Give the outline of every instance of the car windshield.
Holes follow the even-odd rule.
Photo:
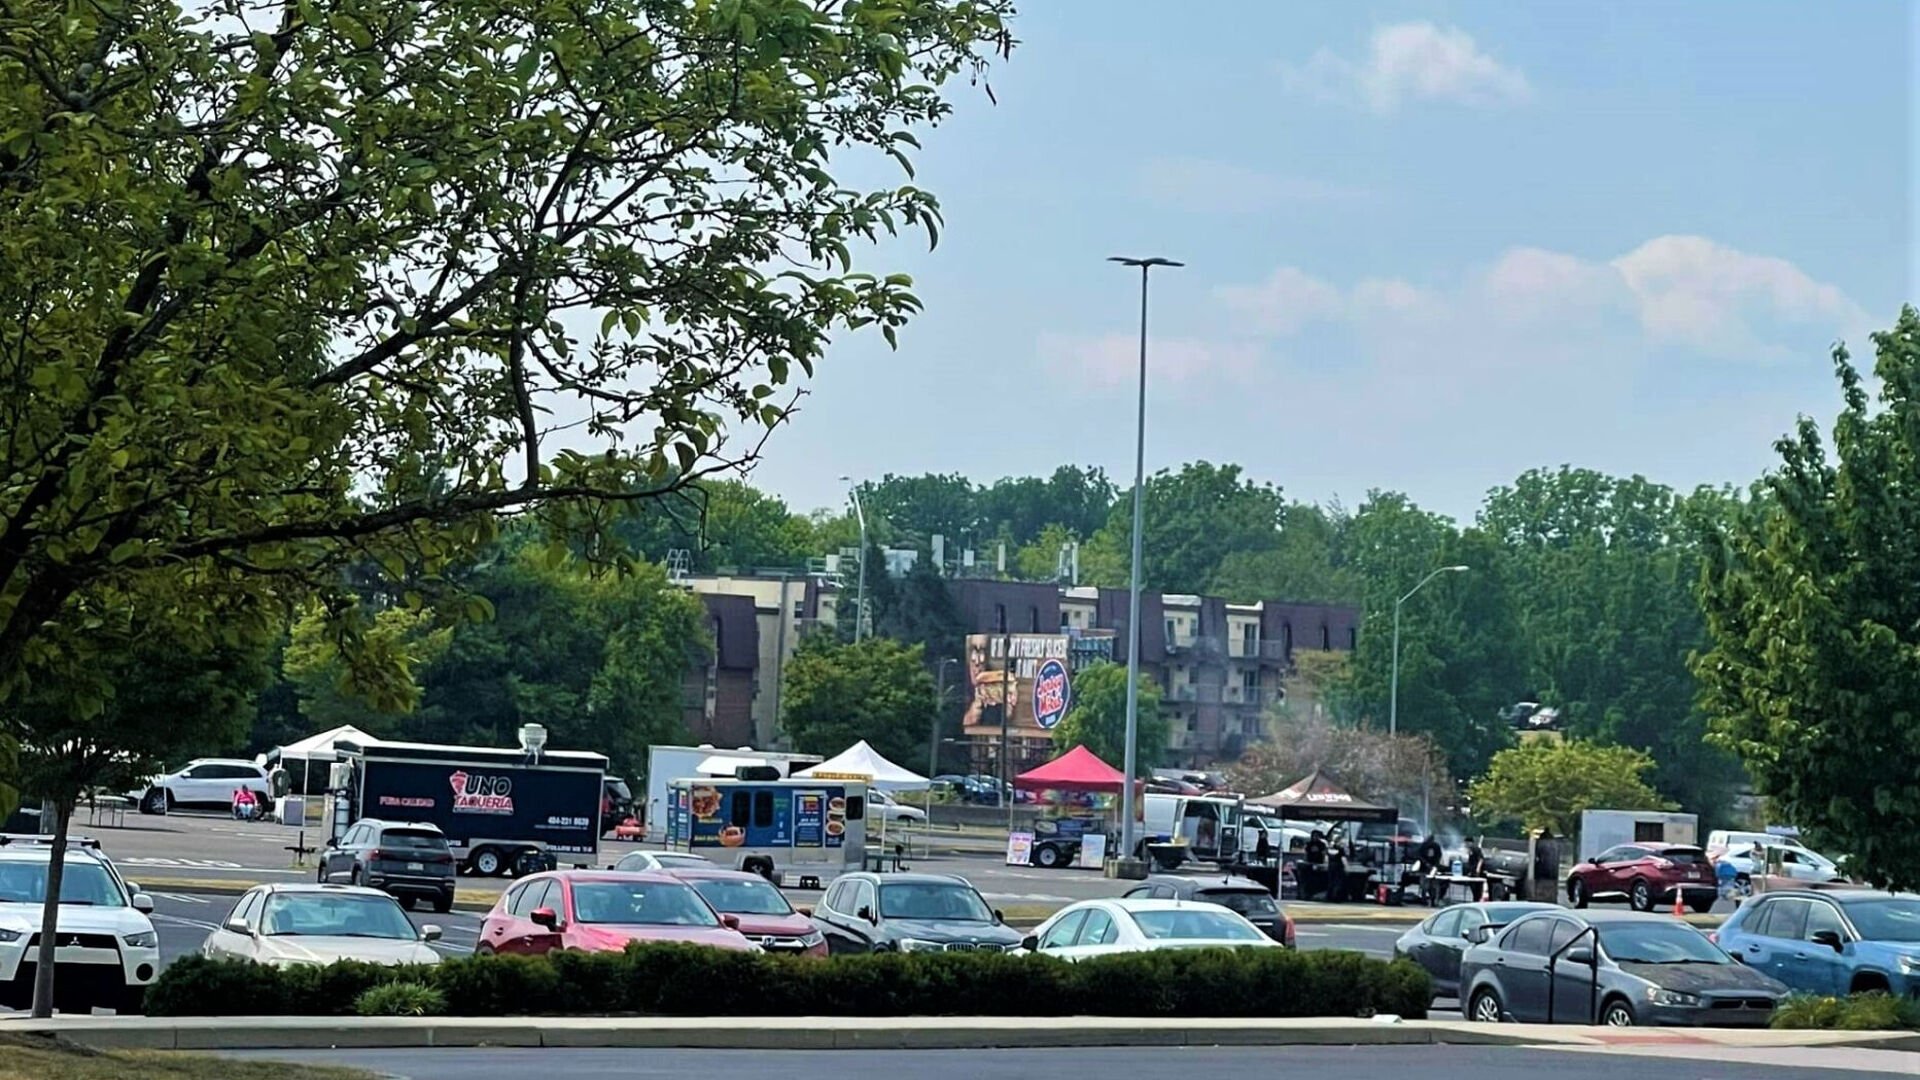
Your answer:
[[[1728,964],[1733,960],[1700,932],[1684,925],[1647,922],[1641,923],[1602,925],[1599,929],[1599,937],[1605,952],[1617,963],[1694,964]]]
[[[96,862],[70,858],[65,865],[60,892],[62,904],[105,907],[126,907],[125,895],[104,868]],[[0,863],[0,902],[42,904],[46,897],[48,866],[45,862],[11,861]]]
[[[389,829],[381,834],[379,842],[382,847],[416,851],[445,851],[449,849],[448,842],[443,834],[423,830]]]
[[[779,890],[765,880],[702,879],[691,882],[694,888],[716,911],[737,914],[782,916],[793,914],[793,909]]]
[[[417,933],[397,903],[391,897],[356,894],[318,893],[276,893],[268,899],[261,922],[261,933],[270,936],[300,936],[355,937],[391,940],[414,940]]]
[[[573,886],[574,918],[582,924],[601,924],[712,927],[719,925],[714,912],[691,887],[679,883],[649,882],[576,882]]]
[[[1144,936],[1154,940],[1196,940],[1257,941],[1264,940],[1260,932],[1241,919],[1225,913],[1197,908],[1130,912],[1132,918]]]
[[[992,914],[978,894],[970,887],[962,884],[916,883],[884,885],[879,889],[879,901],[882,916],[888,918],[941,921],[991,922]]]
[[[1239,889],[1198,890],[1194,898],[1207,903],[1217,904],[1248,918],[1271,916],[1277,913],[1278,908],[1271,894],[1261,890]]]
[[[1903,897],[1854,901],[1845,903],[1846,912],[1865,941],[1920,943],[1920,900]]]

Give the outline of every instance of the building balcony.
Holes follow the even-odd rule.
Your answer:
[[[1166,650],[1169,655],[1218,656],[1224,652],[1225,642],[1216,636],[1175,635],[1167,639]]]
[[[1208,704],[1219,704],[1222,700],[1224,688],[1217,685],[1184,683],[1173,686],[1167,696],[1168,700],[1182,702]]]
[[[1275,692],[1258,687],[1249,687],[1230,685],[1224,688],[1223,700],[1225,704],[1252,707],[1261,707],[1276,700],[1279,695]]]
[[[1255,661],[1263,663],[1282,664],[1288,659],[1282,642],[1267,640],[1248,642],[1241,638],[1229,639],[1227,654],[1230,659]]]

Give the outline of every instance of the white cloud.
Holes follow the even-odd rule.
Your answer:
[[[1281,65],[1282,80],[1289,91],[1329,100],[1355,102],[1380,114],[1393,112],[1406,101],[1432,100],[1479,106],[1521,102],[1531,97],[1531,87],[1524,74],[1484,53],[1469,34],[1455,27],[1440,27],[1428,22],[1410,22],[1377,27],[1372,34],[1366,57],[1356,62],[1322,47],[1303,65]]]
[[[1675,345],[1716,356],[1764,360],[1787,354],[1786,339],[1802,345],[1809,331],[1826,339],[1859,336],[1871,319],[1836,286],[1819,282],[1787,260],[1742,252],[1699,236],[1672,235],[1655,238],[1612,260],[1598,261],[1534,247],[1513,247],[1451,290],[1432,290],[1394,279],[1365,279],[1346,289],[1292,266],[1280,267],[1258,284],[1217,288],[1216,298],[1246,319],[1248,329],[1289,336],[1317,322],[1343,323],[1379,336],[1403,324],[1431,336],[1442,325],[1465,331],[1477,326],[1533,326],[1543,329],[1543,346],[1552,334],[1604,328],[1613,333],[1636,332],[1647,345]]]
[[[1141,167],[1138,183],[1139,192],[1151,200],[1184,209],[1225,213],[1250,213],[1290,204],[1351,200],[1361,194],[1357,190],[1304,178],[1278,176],[1211,159],[1190,157],[1166,157],[1149,160]]]
[[[1118,334],[1091,337],[1043,333],[1037,347],[1042,362],[1054,377],[1075,384],[1110,389],[1135,386],[1138,377],[1139,345],[1138,335]],[[1254,374],[1261,350],[1252,344],[1184,338],[1164,339],[1149,335],[1150,373],[1155,384],[1181,384],[1241,379]]]

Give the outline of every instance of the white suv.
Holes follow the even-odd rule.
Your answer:
[[[55,1004],[63,1011],[81,1011],[103,1006],[125,1014],[142,1011],[146,987],[156,979],[160,965],[157,934],[147,914],[154,904],[146,894],[133,893],[104,860],[85,847],[70,847],[66,856],[57,922]],[[21,1009],[31,1004],[50,853],[46,844],[0,844],[0,1005]]]
[[[271,786],[265,768],[251,761],[236,759],[198,759],[173,772],[152,778],[146,787],[129,792],[143,814],[165,814],[177,806],[230,807],[235,790],[245,787],[264,802],[268,800]]]

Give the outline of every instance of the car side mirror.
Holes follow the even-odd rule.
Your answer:
[[[226,921],[225,928],[228,932],[244,935],[251,936],[252,931],[244,919],[234,918]]]
[[[134,910],[144,914],[149,914],[153,912],[155,905],[153,898],[145,893],[135,893],[130,900]]]
[[[1467,940],[1474,944],[1483,944],[1491,938],[1494,928],[1488,924],[1473,928],[1467,932]]]
[[[1005,917],[1002,911],[998,909],[993,909],[992,914],[993,920],[995,924],[1005,924]]]
[[[1037,935],[1028,935],[1023,938],[1020,946],[1023,950],[1030,951],[1037,951],[1039,944],[1039,939]]]
[[[1564,957],[1567,962],[1587,966],[1594,966],[1596,959],[1593,949],[1589,946],[1574,946],[1568,950]]]
[[[532,911],[529,916],[531,921],[540,926],[552,930],[559,930],[559,917],[553,909],[548,907],[541,907]]]
[[[124,882],[125,889],[130,896],[137,895],[143,891],[140,885],[136,882],[128,880]]]
[[[726,929],[738,931],[741,925],[741,920],[737,914],[724,913],[720,915],[720,920],[722,924]]]
[[[872,908],[863,906],[856,913],[856,918],[878,925],[878,920]]]
[[[1811,940],[1813,943],[1826,946],[1837,952],[1843,951],[1844,943],[1839,933],[1833,930],[1818,930],[1813,933]]]
[[[440,926],[432,924],[426,924],[421,929],[421,941],[430,943],[438,941],[442,938],[443,932]]]

